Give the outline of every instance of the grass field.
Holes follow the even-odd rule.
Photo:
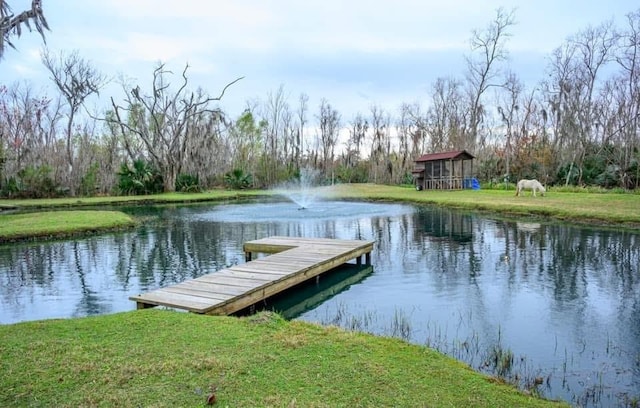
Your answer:
[[[505,215],[545,217],[589,225],[599,224],[632,228],[640,228],[640,194],[616,194],[561,192],[548,191],[544,197],[532,197],[529,191],[524,196],[516,197],[514,191],[506,190],[417,191],[413,188],[367,184],[353,184],[351,185],[338,185],[326,190],[327,195],[345,199],[395,201],[420,203],[472,210],[485,211]]]
[[[516,198],[514,191],[494,190],[418,191],[410,187],[389,186],[370,184],[345,184],[316,188],[319,195],[327,198],[405,202],[443,206],[510,216],[542,217],[587,225],[597,225],[636,229],[640,229],[640,194],[572,192],[560,192],[548,191],[544,197],[533,197],[528,193]],[[0,214],[0,243],[24,239],[56,237],[119,228],[134,224],[134,220],[119,212],[89,211],[69,211]],[[202,193],[174,193],[146,196],[72,198],[28,200],[0,200],[0,208],[26,209],[30,211],[67,208],[84,209],[99,205],[114,205],[131,204],[146,205],[176,203],[210,202],[274,196],[276,192],[264,190],[243,190],[239,191],[214,190]]]
[[[139,311],[86,318],[29,322],[0,327],[0,407],[202,407],[215,394],[216,406],[231,407],[539,407],[565,406],[530,396],[473,371],[462,364],[425,347],[408,344],[400,340],[344,331],[296,321],[288,322],[274,314],[260,314],[246,318],[204,316],[163,310],[148,309]]]
[[[105,211],[83,210],[81,211],[55,211],[8,214],[0,214],[0,243],[21,240],[55,238],[80,234],[86,234],[135,226],[136,222],[130,216],[118,211]]]

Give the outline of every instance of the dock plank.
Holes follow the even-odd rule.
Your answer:
[[[200,301],[203,299],[209,300],[213,300],[216,302],[220,302],[225,301],[235,296],[234,295],[224,294],[217,292],[213,292],[209,291],[202,287],[197,287],[179,286],[174,286],[163,288],[163,293],[169,293],[173,295],[185,295],[190,296],[194,298],[203,298],[197,300]]]
[[[165,306],[178,308],[197,312],[203,309],[211,307],[212,302],[199,297],[179,294],[168,292],[162,289],[160,289],[144,294],[144,305],[148,306]],[[141,308],[141,302],[138,302],[138,308]]]
[[[360,263],[360,257],[365,255],[368,263],[373,246],[373,241],[290,237],[276,236],[245,242],[242,248],[250,260],[252,254],[271,254],[246,263],[233,266],[167,287],[130,297],[137,305],[139,309],[157,306],[164,306],[187,310],[195,313],[221,315],[234,313],[269,297],[354,259]]]
[[[234,276],[230,276],[225,274],[216,272],[215,274],[209,274],[201,276],[195,279],[195,280],[222,284],[230,286],[234,286],[249,289],[254,287],[257,282],[266,283],[272,280],[266,277],[262,280],[256,279],[246,279]]]
[[[200,291],[233,296],[239,295],[249,290],[264,284],[264,281],[253,281],[253,285],[241,286],[236,286],[218,283],[214,281],[198,280],[192,280],[181,283],[179,287],[189,290]]]

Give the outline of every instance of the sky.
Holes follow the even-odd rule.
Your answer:
[[[240,0],[43,0],[43,9],[52,31],[46,33],[46,45],[54,54],[76,52],[113,81],[93,103],[108,103],[110,97],[122,102],[124,94],[118,80],[125,77],[149,91],[154,67],[161,61],[174,73],[173,83],[179,83],[181,73],[187,63],[190,89],[201,87],[216,97],[225,85],[239,77],[245,77],[227,90],[219,106],[227,113],[238,115],[255,100],[264,101],[281,87],[294,111],[301,93],[308,95],[310,115],[316,115],[322,97],[341,113],[345,122],[359,112],[366,115],[374,104],[395,115],[402,103],[427,103],[431,86],[438,77],[464,77],[465,55],[469,55],[472,30],[485,28],[496,15],[496,9],[514,10],[516,23],[507,44],[510,55],[509,65],[530,87],[543,77],[549,54],[569,37],[591,25],[595,26],[611,18],[619,25],[625,24],[625,15],[639,8],[636,2],[625,0],[484,0],[396,0],[392,1]],[[13,41],[18,50],[7,49],[0,65],[0,85],[26,80],[51,94],[55,91],[39,58],[43,43],[38,33],[27,33]],[[30,0],[7,0],[14,13],[30,8]]]

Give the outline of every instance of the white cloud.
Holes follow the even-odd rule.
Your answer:
[[[14,64],[13,66],[13,70],[19,74],[23,79],[32,78],[36,78],[41,74],[40,70],[39,70],[35,68],[31,65],[19,64]]]
[[[137,19],[167,19],[175,21],[181,19],[199,19],[237,22],[241,22],[255,26],[270,21],[274,18],[274,13],[264,6],[268,3],[249,1],[218,1],[196,0],[183,0],[179,1],[171,0],[112,0],[103,2],[98,6],[103,8],[104,12],[120,18]],[[180,28],[176,25],[175,30]]]
[[[198,42],[186,38],[174,37],[163,35],[136,32],[128,33],[126,38],[121,43],[117,44],[118,49],[126,50],[126,55],[128,59],[147,61],[153,62],[160,60],[170,62],[176,60],[184,60],[187,55],[201,51]]]
[[[231,89],[223,102],[242,109],[245,101],[260,97],[284,84],[294,97],[303,91],[316,100],[326,97],[349,117],[348,111],[367,111],[371,103],[385,104],[394,110],[401,101],[411,102],[425,98],[429,85],[439,76],[461,76],[464,72],[463,55],[469,52],[469,40],[472,29],[485,27],[495,15],[496,7],[516,8],[516,21],[508,47],[512,54],[512,65],[523,72],[516,72],[533,82],[543,75],[544,55],[562,43],[569,34],[614,16],[620,20],[637,6],[628,0],[597,2],[542,0],[446,0],[343,1],[335,0],[179,0],[43,0],[46,15],[52,30],[47,36],[47,43],[54,52],[76,50],[110,77],[121,73],[145,81],[158,61],[166,62],[173,71],[180,71],[188,62],[194,86],[203,86],[215,94],[225,84],[243,74],[246,78]],[[21,52],[8,51],[0,65],[0,81],[11,81],[27,77],[47,77],[39,60],[40,36],[28,33],[15,42]],[[16,10],[22,6],[15,0],[12,4]]]

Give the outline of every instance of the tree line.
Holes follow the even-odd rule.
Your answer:
[[[325,98],[314,108],[309,106],[309,97],[303,93],[291,101],[283,86],[267,94],[263,100],[248,102],[246,110],[233,118],[219,106],[227,89],[242,78],[235,79],[214,95],[190,85],[188,65],[176,73],[160,62],[150,74],[150,88],[121,79],[122,96],[109,98],[109,107],[102,113],[90,113],[85,107],[87,99],[101,95],[108,78],[76,52],[54,54],[45,48],[41,60],[54,85],[55,96],[35,92],[31,83],[0,84],[0,194],[5,197],[112,194],[143,194],[164,191],[193,191],[220,186],[266,188],[299,175],[302,168],[316,168],[327,182],[411,183],[412,162],[422,153],[465,149],[476,156],[475,173],[481,181],[512,182],[520,178],[536,178],[548,185],[596,185],[608,188],[638,189],[640,182],[640,9],[626,15],[621,27],[608,20],[575,33],[550,54],[543,81],[528,87],[509,65],[508,46],[515,14],[500,8],[486,27],[472,31],[463,75],[436,78],[424,103],[404,103],[393,112],[375,104],[347,119]],[[6,45],[15,33],[4,22],[12,18],[2,0],[2,36]],[[23,19],[40,18],[39,32],[47,28],[39,1],[33,1],[38,13]]]

